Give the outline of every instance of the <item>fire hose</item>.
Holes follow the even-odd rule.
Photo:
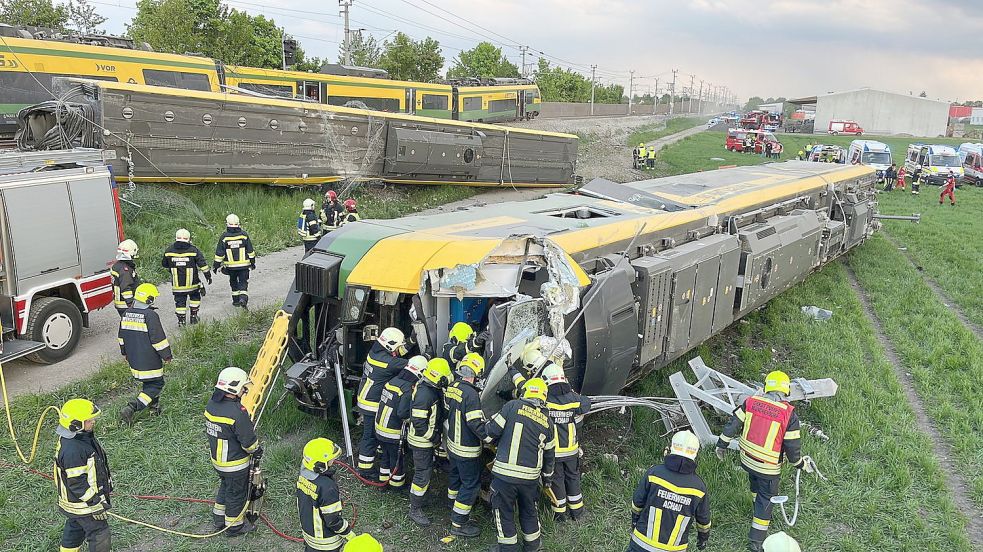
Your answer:
[[[795,481],[795,495],[793,513],[791,519],[787,515],[785,504],[790,498],[785,495],[775,496],[771,498],[771,502],[780,506],[783,517],[789,527],[793,527],[796,523],[800,507],[800,484],[802,472],[813,473],[822,481],[829,481],[819,470],[813,459],[807,455],[802,458],[803,465],[802,469],[797,470]]]

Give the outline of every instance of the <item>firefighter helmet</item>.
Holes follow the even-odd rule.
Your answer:
[[[191,242],[191,233],[186,229],[182,228],[177,230],[175,236],[175,240],[179,242]]]
[[[427,358],[421,355],[416,355],[409,359],[408,364],[406,368],[411,372],[418,377],[420,377],[426,369],[428,364]]]
[[[342,552],[384,552],[383,546],[377,540],[367,533],[363,533],[352,537],[345,545]]]
[[[73,432],[77,432],[82,430],[86,421],[96,418],[101,414],[101,410],[93,403],[86,399],[76,398],[65,402],[59,412],[59,424],[64,428]]]
[[[444,359],[439,357],[430,360],[426,369],[423,374],[423,377],[432,384],[439,387],[447,384],[451,381],[452,376],[448,362]]]
[[[138,285],[134,292],[134,301],[140,302],[148,305],[152,304],[157,297],[159,297],[159,289],[153,284],[147,283],[143,283]]]
[[[330,201],[336,201],[337,199],[337,193],[333,190],[328,190],[325,195],[326,198]]]
[[[542,374],[542,378],[549,384],[565,382],[567,381],[563,368],[555,363],[549,363],[544,367]]]
[[[547,359],[538,348],[524,351],[522,357],[522,361],[525,368],[530,371],[533,371],[543,366]]]
[[[450,333],[450,339],[456,339],[456,343],[462,343],[468,340],[474,332],[471,326],[464,322],[457,322],[452,326]]]
[[[785,372],[775,370],[771,372],[766,376],[764,390],[766,393],[771,392],[779,392],[789,396],[790,392],[790,378]]]
[[[639,143],[639,145],[640,148],[645,146],[645,144],[646,143],[643,142]]]
[[[330,440],[326,438],[321,437],[310,440],[305,446],[303,450],[302,467],[316,473],[323,473],[331,464],[336,459],[341,455],[342,451]]]
[[[763,548],[764,552],[801,552],[801,548],[795,539],[783,532],[778,532],[767,537],[763,544]]]
[[[350,212],[354,212],[356,210],[357,204],[355,200],[350,198],[350,199],[345,200],[343,204],[346,210]]]
[[[396,353],[403,348],[405,343],[405,337],[402,331],[394,327],[387,327],[379,336],[378,341],[385,349],[391,353]]]
[[[315,203],[313,199],[308,198],[303,201],[303,209],[306,210],[313,210],[315,207]]]
[[[240,227],[240,220],[238,216],[234,214],[229,214],[226,218],[226,223],[228,227]]]
[[[139,250],[137,244],[131,239],[126,239],[119,243],[116,256],[117,260],[132,260],[138,258],[138,254]]]
[[[251,383],[247,373],[239,367],[227,367],[220,372],[215,387],[220,390],[230,394],[237,395],[241,393],[247,384]]]
[[[673,435],[670,447],[670,454],[672,454],[695,460],[699,451],[700,445],[699,439],[695,434],[688,430],[683,430]]]
[[[485,368],[485,362],[483,358],[480,354],[472,352],[467,354],[458,364],[457,369],[457,373],[463,377],[470,377],[477,378],[481,376]]]
[[[547,397],[547,384],[542,378],[532,378],[525,382],[523,389],[523,399],[530,399],[539,401],[545,404]]]

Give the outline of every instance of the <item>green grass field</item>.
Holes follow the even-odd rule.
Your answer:
[[[688,129],[706,122],[707,118],[703,117],[678,117],[667,120],[665,123],[660,123],[641,127],[631,134],[628,138],[626,144],[631,147],[635,147],[640,143],[647,143],[680,131]]]

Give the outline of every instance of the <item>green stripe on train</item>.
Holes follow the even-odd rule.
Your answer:
[[[33,105],[35,104],[19,104],[7,103],[9,104],[0,103],[0,114],[5,115],[14,115],[22,109]]]
[[[142,57],[112,54],[94,54],[65,50],[4,45],[0,51],[8,51],[18,54],[25,54],[57,56],[86,59],[97,59],[103,61],[119,61],[164,66],[189,68],[215,71],[215,65],[190,62],[173,61]]]
[[[408,87],[401,85],[378,83],[365,83],[337,80],[333,80],[330,76],[318,73],[311,73],[309,81],[325,82],[330,85],[376,88],[405,90]],[[305,79],[289,76],[243,73],[232,71],[227,71],[227,78],[236,79],[245,79],[266,80],[291,83],[304,81]],[[450,89],[443,89],[415,86],[416,87],[409,87],[419,91],[426,91],[437,92],[443,94],[450,94]],[[328,94],[330,97],[331,93],[329,88]]]
[[[487,122],[497,120],[516,119],[516,112],[514,108],[507,111],[491,112],[485,109],[479,110],[462,111],[459,116],[459,120],[466,121],[476,121],[481,120]]]

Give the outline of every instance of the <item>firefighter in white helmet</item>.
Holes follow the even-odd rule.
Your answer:
[[[677,432],[673,437],[663,464],[654,466],[643,475],[632,497],[632,519],[633,531],[627,552],[648,552],[654,550],[686,550],[691,524],[695,524],[697,531],[697,549],[705,550],[709,539],[711,523],[709,499],[706,484],[696,472],[696,460],[700,445],[698,437],[688,430]]]
[[[205,428],[208,436],[211,462],[219,477],[220,482],[213,509],[213,523],[217,529],[227,528],[226,536],[236,536],[250,532],[256,528],[245,517],[248,498],[251,464],[262,456],[263,450],[258,441],[252,420],[241,403],[241,399],[250,381],[247,372],[237,367],[227,367],[220,372],[212,395],[205,409]]]
[[[764,552],[801,552],[801,548],[795,539],[783,532],[778,532],[767,537],[763,544],[763,548]]]
[[[205,289],[201,282],[201,276],[211,285],[212,278],[208,263],[202,252],[191,243],[191,233],[186,229],[182,228],[175,233],[175,241],[165,252],[162,259],[162,266],[170,273],[175,306],[175,311],[179,326],[184,326],[190,313],[190,323],[195,324],[199,322],[198,314],[202,298],[205,294]]]
[[[309,198],[304,200],[301,212],[297,221],[297,232],[304,243],[305,253],[311,250],[316,244],[322,235],[321,221],[315,210],[315,201]]]
[[[400,415],[400,403],[410,400],[413,388],[427,367],[427,358],[421,355],[410,357],[405,367],[391,380],[385,384],[380,396],[375,423],[376,438],[380,445],[382,454],[379,464],[379,482],[388,484],[393,489],[402,488],[405,484],[404,454],[402,450],[404,431],[409,420]]]
[[[375,478],[375,457],[379,444],[376,437],[375,420],[379,406],[379,400],[386,384],[396,377],[408,363],[405,337],[402,331],[394,327],[389,327],[382,331],[379,337],[368,352],[363,370],[363,376],[359,384],[356,400],[356,407],[361,416],[363,425],[363,434],[359,443],[358,468],[361,475],[366,478]]]
[[[119,243],[117,250],[116,259],[110,270],[114,301],[114,305],[121,319],[125,310],[132,305],[134,292],[141,282],[138,276],[135,263],[139,251],[136,243],[129,238]]]
[[[248,309],[248,287],[249,271],[256,269],[256,255],[248,234],[241,229],[239,216],[230,213],[226,219],[227,229],[219,238],[216,248],[213,267],[216,272],[220,270],[229,277],[232,296],[232,305],[243,308]]]

